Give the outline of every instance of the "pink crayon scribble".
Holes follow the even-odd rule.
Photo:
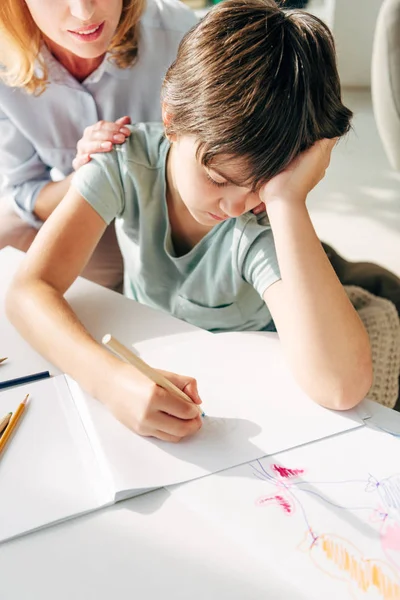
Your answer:
[[[398,550],[396,551],[400,552],[400,524],[396,523],[388,525],[385,532],[384,538],[385,546],[389,549]]]
[[[286,514],[293,514],[294,510],[294,506],[286,499],[281,495],[277,495],[273,496],[263,496],[256,500],[256,506],[264,506],[272,504],[277,504],[282,507],[282,508]]]
[[[273,471],[274,471],[280,476],[286,478],[295,477],[304,473],[304,469],[290,469],[273,463],[272,467]]]
[[[396,522],[390,522],[390,521],[385,524],[381,533],[381,545],[386,557],[390,562],[394,566],[400,571],[400,524]]]

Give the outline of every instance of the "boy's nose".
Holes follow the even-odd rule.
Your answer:
[[[251,199],[252,193],[246,193],[236,197],[225,198],[221,199],[220,203],[220,207],[222,211],[230,217],[237,217],[243,214],[253,208]]]
[[[232,203],[228,206],[224,206],[220,205],[224,213],[230,217],[237,217],[241,215],[245,212],[244,205],[243,203],[240,204],[236,203]]]

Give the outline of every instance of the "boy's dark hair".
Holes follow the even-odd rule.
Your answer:
[[[221,155],[246,158],[246,173],[238,174],[241,184],[255,189],[281,171],[302,151],[310,147],[319,139],[342,136],[349,130],[352,113],[342,104],[339,78],[336,65],[334,43],[328,27],[316,17],[302,11],[280,9],[273,0],[226,0],[213,8],[182,40],[176,60],[168,71],[163,84],[162,100],[167,113],[166,134],[193,135],[199,140],[198,153],[203,165],[209,166]]]

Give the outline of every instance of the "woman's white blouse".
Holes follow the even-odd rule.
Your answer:
[[[76,146],[85,128],[101,120],[113,121],[124,115],[130,116],[133,122],[161,121],[160,94],[162,81],[167,69],[176,57],[178,46],[183,36],[196,22],[196,16],[179,0],[148,0],[147,9],[141,20],[138,60],[131,68],[120,69],[106,58],[96,71],[80,84],[46,49],[45,59],[49,69],[49,84],[45,92],[38,96],[29,95],[19,88],[11,88],[0,82],[0,159],[1,195],[11,195],[15,202],[16,209],[24,219],[37,227],[41,223],[33,214],[36,198],[42,187],[51,180],[50,171],[54,167],[66,176],[72,171],[72,161],[76,153]]]

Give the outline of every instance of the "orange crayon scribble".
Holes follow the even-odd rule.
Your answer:
[[[317,566],[327,572],[327,565],[321,560],[323,556],[339,571],[335,573],[329,573],[340,579],[346,579],[351,583],[355,584],[362,592],[367,593],[375,588],[384,600],[400,600],[400,585],[396,574],[391,567],[384,562],[372,559],[364,559],[358,549],[346,540],[337,536],[324,534],[318,537],[315,543],[309,550],[312,555],[319,554],[312,557]]]

